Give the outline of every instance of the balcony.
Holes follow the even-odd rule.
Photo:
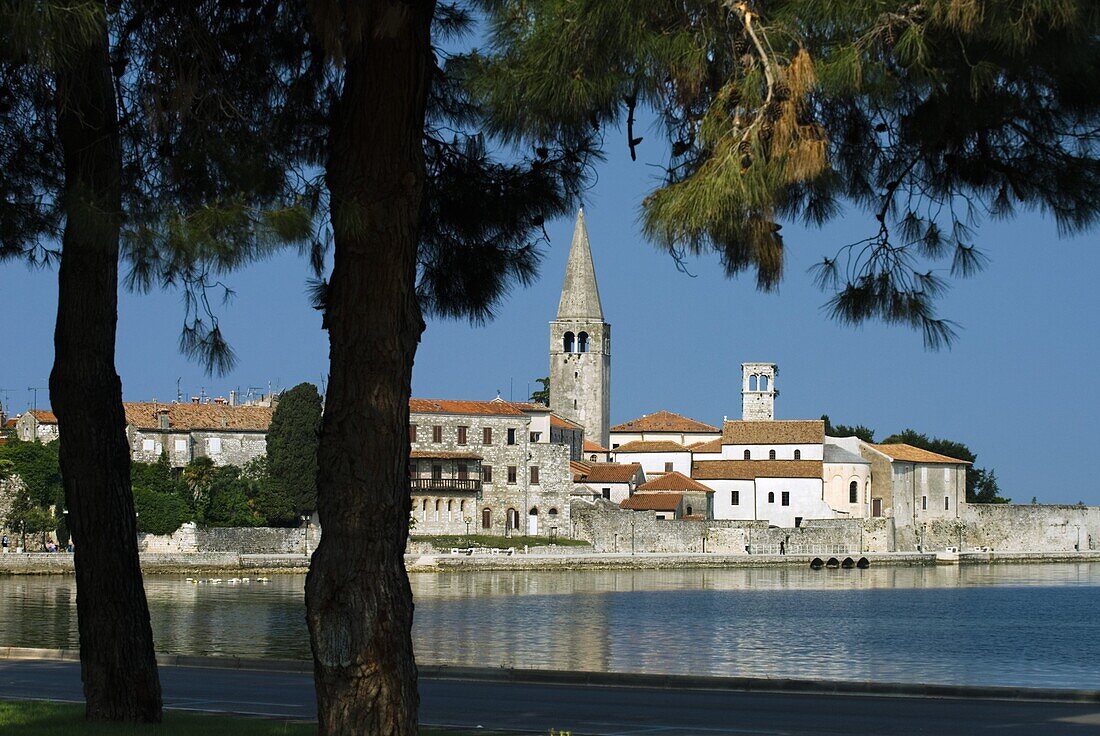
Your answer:
[[[482,489],[482,479],[469,478],[465,479],[453,478],[414,478],[409,480],[412,492],[467,492],[476,493],[480,497]]]

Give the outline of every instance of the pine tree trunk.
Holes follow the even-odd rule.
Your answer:
[[[403,562],[410,512],[407,466],[409,451],[408,426],[412,366],[423,323],[415,292],[419,217],[425,175],[422,146],[425,104],[431,69],[430,27],[434,2],[379,2],[361,10],[367,15],[359,32],[345,34],[345,87],[332,115],[326,176],[330,193],[334,238],[334,268],[327,295],[325,321],[330,337],[330,374],[319,449],[318,508],[323,531],[306,583],[307,615],[313,650],[320,734],[416,735],[418,724],[417,674],[411,642],[413,599]]]
[[[148,610],[138,558],[135,518],[130,480],[130,454],[126,434],[120,381],[115,368],[115,353],[121,200],[121,158],[118,121],[109,63],[107,31],[57,72],[58,132],[65,161],[65,222],[60,263],[58,312],[55,333],[55,358],[50,380],[51,402],[59,420],[60,463],[75,555],[79,640],[87,719],[160,722],[161,695]]]

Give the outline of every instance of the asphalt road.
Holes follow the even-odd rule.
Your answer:
[[[547,733],[551,728],[596,736],[709,736],[723,734],[783,736],[797,734],[826,735],[855,734],[893,736],[924,734],[937,736],[985,734],[1023,735],[1100,734],[1100,704],[1064,704],[1040,702],[839,695],[808,695],[572,685],[523,684],[469,680],[421,678],[422,724],[515,732]],[[160,666],[166,708],[309,719],[315,717],[314,689],[309,674]],[[81,687],[78,663],[28,660],[0,660],[0,698],[81,701]]]

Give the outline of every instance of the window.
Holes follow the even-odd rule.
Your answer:
[[[507,428],[507,445],[516,445],[516,428]]]
[[[507,471],[507,483],[512,484],[516,484],[517,474],[517,466],[508,466]]]
[[[442,443],[442,426],[438,425],[434,425],[432,429],[432,439],[433,443]]]
[[[213,453],[220,453],[222,450],[222,442],[221,438],[216,437],[212,438],[207,438],[207,446],[208,452]]]
[[[803,520],[803,517],[795,517],[794,522],[795,529],[800,527]]]
[[[619,443],[615,443],[612,445],[612,449],[617,449],[620,445]]]
[[[563,349],[565,353],[570,353],[574,352],[575,340],[574,332],[568,331],[563,334]]]
[[[858,482],[854,480],[850,482],[849,491],[849,503],[858,503]]]
[[[950,499],[947,495],[944,498],[944,508],[945,510],[949,510],[950,506]]]
[[[491,509],[487,507],[482,510],[482,518],[481,523],[483,529],[490,529],[492,524],[491,523]]]
[[[592,454],[591,456],[590,454],[590,459],[593,463],[597,461],[597,456],[596,454]]]
[[[177,439],[174,444],[176,453],[183,453],[187,452],[188,446],[187,440],[181,439]]]
[[[483,444],[488,445],[492,444],[492,427],[483,427]]]
[[[602,495],[604,499],[610,500],[611,490],[610,488],[603,488],[602,491]]]
[[[801,452],[799,449],[795,449],[794,452],[794,456],[793,456],[795,460],[800,460],[801,458]]]
[[[539,484],[539,466],[530,466],[529,470],[530,474],[530,483],[535,485]]]
[[[769,492],[768,495],[768,503],[774,503],[775,499],[775,495],[774,492]]]
[[[665,472],[671,472],[673,469],[673,463],[671,462],[665,462],[664,464],[664,468]]]
[[[452,500],[448,500],[446,505],[447,515],[447,520],[450,521],[452,520],[453,502]]]
[[[751,451],[747,449],[743,452],[743,456],[744,460],[750,460],[751,458]]]
[[[417,439],[417,425],[413,424],[409,424],[409,439],[410,443],[415,443]]]
[[[551,508],[548,513],[551,516],[557,516],[558,512],[557,508]]]
[[[437,499],[435,502],[434,511],[434,520],[438,522],[440,520],[441,504],[441,500]]]
[[[756,375],[751,375],[749,378],[749,386],[748,391],[756,391],[758,384],[758,379]]]
[[[944,470],[944,484],[948,486],[951,482],[951,468],[945,466],[943,470]]]
[[[693,513],[693,507],[689,505],[689,506],[686,507],[686,515],[690,517]]]
[[[468,464],[465,462],[459,462],[457,465],[457,475],[459,480],[467,480],[469,476],[468,475]]]
[[[457,445],[463,446],[467,444],[468,427],[464,426],[459,426],[457,429]]]
[[[415,479],[417,476],[417,465],[416,461],[412,460],[408,464],[408,474],[410,479]]]
[[[769,381],[768,376],[760,376],[759,383],[759,391],[768,391]]]
[[[142,439],[142,450],[145,452],[154,452],[155,443],[153,439]]]
[[[789,491],[783,491],[781,495],[781,506],[790,506],[790,495]]]
[[[589,338],[588,333],[581,331],[577,337],[577,352],[582,353],[588,352],[589,346]]]
[[[530,442],[535,443],[539,442],[541,437],[541,432],[531,432],[529,436]]]
[[[436,481],[442,480],[442,465],[438,464],[432,464],[432,479]]]
[[[731,492],[731,505],[735,506],[739,505],[739,491],[735,490]]]
[[[769,460],[775,460],[776,458],[776,452],[774,449],[770,449],[772,450],[769,450]]]
[[[927,483],[927,472],[928,468],[925,466],[920,467],[920,481],[923,485]]]
[[[922,496],[922,510],[927,510],[928,506],[928,501],[927,496]]]
[[[460,513],[464,513],[466,510],[466,502],[463,498],[463,500],[460,500]]]
[[[492,483],[492,466],[486,465],[482,467],[482,478],[485,483]]]

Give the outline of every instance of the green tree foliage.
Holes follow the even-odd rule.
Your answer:
[[[196,515],[199,523],[208,526],[244,527],[261,525],[264,521],[252,509],[249,496],[251,488],[248,480],[242,477],[240,469],[233,466],[219,467],[213,472],[208,489],[196,507]]]
[[[0,447],[0,461],[5,460],[11,462],[12,474],[17,476],[33,504],[44,508],[54,504],[59,494],[63,493],[61,474],[58,457],[58,445],[57,441],[46,444],[35,442],[25,442],[14,438]]]
[[[797,218],[818,225],[846,212],[845,203],[869,214],[868,237],[827,254],[816,271],[821,287],[831,291],[833,317],[852,324],[875,318],[921,329],[929,346],[943,345],[953,337],[952,324],[935,316],[933,303],[947,285],[939,270],[963,278],[980,269],[986,258],[975,248],[975,224],[983,218],[1009,217],[1017,209],[1042,209],[1067,233],[1093,226],[1100,215],[1100,95],[1100,6],[1092,0],[794,0],[715,2],[711,0],[481,0],[490,28],[489,52],[470,54],[466,60],[482,100],[493,110],[493,130],[513,142],[545,146],[585,136],[593,129],[624,124],[632,156],[643,139],[634,129],[635,111],[646,106],[658,116],[669,148],[665,179],[643,202],[642,219],[647,234],[675,256],[716,252],[728,275],[754,269],[760,289],[773,289],[782,277],[785,245],[780,222]]]
[[[963,443],[951,440],[930,437],[911,429],[907,429],[899,433],[891,435],[882,441],[883,444],[904,443],[949,457],[974,463],[978,456]],[[1010,499],[1001,497],[994,471],[971,465],[966,472],[966,499],[968,503],[1009,503]]]
[[[316,508],[317,454],[322,413],[322,399],[315,385],[308,383],[302,383],[281,394],[267,435],[268,493],[274,496],[283,496],[288,500],[294,516],[312,513]]]
[[[864,441],[870,443],[874,443],[874,430],[863,425],[857,425],[851,426],[839,424],[834,426],[831,422],[828,414],[821,417],[825,424],[825,435],[833,437],[846,437],[855,436]]]
[[[186,489],[171,467],[166,453],[162,453],[157,462],[150,464],[131,462],[131,479],[138,530],[145,533],[164,535],[173,533],[193,515],[187,500]]]
[[[541,387],[530,394],[529,401],[542,404],[546,406],[550,405],[550,377],[543,377],[535,379]]]

